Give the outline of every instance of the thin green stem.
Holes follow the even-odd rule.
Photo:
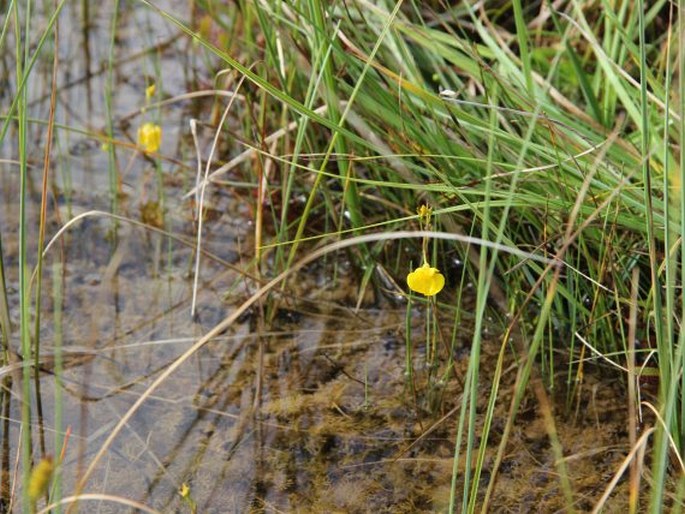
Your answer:
[[[27,238],[28,224],[26,215],[27,201],[26,185],[28,178],[27,155],[27,88],[22,88],[17,97],[18,135],[18,146],[20,169],[18,265],[20,318],[20,336],[22,356],[25,362],[29,362],[31,357],[30,320],[30,288],[28,278]],[[24,513],[31,512],[32,504],[28,492],[28,485],[31,473],[32,448],[31,439],[31,366],[22,366],[22,395],[21,416],[22,438],[22,508]],[[17,84],[24,82],[28,73],[28,53],[29,41],[21,37],[19,6],[15,3],[14,18]],[[26,2],[24,37],[28,38],[30,33],[29,29],[31,0]]]

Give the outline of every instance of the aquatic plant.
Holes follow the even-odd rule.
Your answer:
[[[429,239],[428,237],[423,237],[422,251],[423,259],[423,265],[408,274],[406,278],[407,284],[411,290],[429,296],[433,296],[440,292],[443,288],[445,283],[445,279],[438,269],[428,265],[427,250]],[[431,220],[433,212],[432,208],[426,204],[421,204],[417,210],[418,219],[422,230],[427,231],[432,229]]]
[[[441,274],[437,268],[432,267],[425,261],[423,265],[407,275],[407,284],[411,290],[428,296],[433,296],[437,294],[443,289],[445,282],[445,277]]]
[[[46,493],[54,471],[54,465],[52,457],[48,456],[39,461],[34,467],[31,472],[28,484],[28,494],[30,501],[35,503],[40,497]]]
[[[156,91],[156,85],[157,84],[153,83],[151,84],[145,88],[145,96],[147,101],[149,101],[154,95]]]
[[[158,151],[161,145],[162,131],[160,126],[151,122],[147,122],[138,128],[138,143],[142,148],[145,153],[153,153]]]
[[[185,97],[216,97],[216,115],[223,94],[237,103],[234,117],[219,122],[198,104],[198,127],[215,131],[216,158],[199,159],[195,191],[217,185],[218,209],[196,196],[197,221],[229,204],[254,213],[254,254],[239,247],[239,280],[227,288],[239,303],[241,293],[259,288],[250,334],[259,336],[259,358],[231,361],[258,368],[256,386],[245,388],[243,429],[261,415],[284,416],[290,423],[301,412],[326,401],[340,421],[325,422],[335,449],[342,425],[362,418],[385,400],[375,384],[392,383],[393,365],[374,367],[365,341],[356,342],[354,359],[312,349],[305,363],[291,347],[280,365],[297,370],[297,394],[269,393],[269,360],[276,360],[262,339],[282,300],[296,304],[342,276],[359,283],[358,311],[366,294],[384,309],[384,296],[401,302],[400,276],[412,291],[428,297],[422,303],[426,346],[413,353],[419,331],[413,296],[406,305],[406,373],[420,433],[413,445],[435,428],[422,425],[422,409],[432,415],[443,409],[442,428],[455,445],[448,507],[432,510],[469,512],[496,510],[503,503],[497,478],[512,467],[509,457],[519,412],[541,412],[554,461],[546,461],[545,477],[553,465],[559,483],[550,485],[563,503],[552,510],[583,508],[578,501],[597,501],[574,475],[573,445],[555,424],[580,404],[590,376],[608,362],[626,385],[628,435],[618,446],[631,466],[630,497],[621,494],[620,467],[596,509],[609,497],[616,510],[624,497],[632,512],[648,508],[638,496],[649,497],[651,512],[659,512],[666,498],[683,503],[685,483],[671,484],[676,458],[685,453],[685,81],[674,80],[685,66],[684,20],[675,18],[684,2],[603,2],[604,10],[587,9],[589,2],[194,2],[184,19],[141,0],[141,14],[159,17],[179,29],[168,43],[151,42],[143,54],[156,61],[154,83],[146,78],[145,105],[134,115],[147,114],[137,133],[138,154],[156,153],[161,148],[162,116],[173,99],[161,99],[163,57],[185,36],[195,43],[189,49],[206,51],[205,60],[192,58],[192,74],[207,78],[221,67],[212,91],[195,91],[205,80],[189,83]],[[40,288],[41,261],[32,255],[32,154],[53,132],[38,133],[40,125],[57,126],[55,153],[46,145],[40,226],[48,228],[49,191],[60,200],[69,197],[69,179],[50,184],[47,172],[70,156],[62,150],[72,134],[102,137],[109,153],[111,211],[150,162],[132,160],[123,173],[118,154],[131,146],[117,141],[130,119],[113,110],[120,93],[115,80],[129,57],[120,54],[118,2],[104,14],[112,21],[105,96],[107,122],[102,128],[84,129],[64,115],[56,99],[58,89],[69,87],[61,74],[54,75],[49,120],[32,65],[48,53],[39,51],[53,29],[34,18],[30,2],[5,4],[0,49],[15,40],[16,77],[13,104],[5,109],[0,141],[17,150],[22,184],[18,243],[4,224],[0,236],[18,251],[6,256],[0,243],[0,331],[4,346],[34,358],[38,370],[40,333],[53,318],[55,335],[55,385],[62,374],[59,359],[61,302],[57,285],[75,274],[70,267],[56,267],[52,313]],[[21,453],[22,492],[26,505],[31,494],[28,471],[47,452],[34,440],[42,397],[29,365],[21,362],[22,440],[5,445]],[[284,280],[302,269],[316,240],[347,241],[343,266],[332,248],[319,269],[336,268],[304,293],[293,292]],[[161,235],[167,213],[174,219],[174,201],[164,204],[166,161],[155,155],[159,201],[122,202],[142,206],[143,229]],[[312,379],[307,365],[325,356],[342,388],[347,380],[364,387],[364,409],[357,411],[347,389],[338,397]],[[168,375],[235,320],[247,303],[200,340],[149,387],[111,434],[133,425],[126,422]],[[183,154],[184,146],[168,144],[180,189],[189,187],[193,159]],[[156,238],[153,270],[159,273],[165,245],[169,266],[182,256]],[[113,258],[106,277],[116,279],[128,248],[112,246]],[[109,453],[110,437],[83,475],[77,493],[87,485],[95,463]],[[645,374],[658,375],[658,394],[640,394]],[[383,348],[391,353],[402,329],[394,322]],[[648,404],[656,414],[639,425],[635,406]],[[268,497],[274,488],[261,478],[255,505]],[[60,500],[58,459],[49,501]],[[278,295],[266,277],[281,276],[283,285]],[[408,224],[423,231],[422,237],[399,233]],[[37,259],[36,288],[25,278]],[[639,481],[644,462],[652,462],[649,480]],[[435,300],[448,278],[454,293]],[[21,319],[13,328],[7,296]],[[501,248],[527,250],[525,261]],[[89,2],[83,2],[84,29],[89,26]],[[55,414],[55,433],[64,430],[61,415]],[[488,330],[500,319],[500,340]],[[205,498],[191,476],[196,500]],[[34,350],[29,322],[35,311]],[[418,256],[407,275],[407,256]],[[425,365],[413,374],[414,365],[425,355]],[[204,134],[194,133],[197,150]],[[203,233],[199,222],[197,253]],[[418,217],[411,214],[418,197]]]

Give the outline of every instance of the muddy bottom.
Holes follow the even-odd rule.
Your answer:
[[[191,512],[178,491],[185,485],[199,512],[444,512],[448,509],[464,376],[470,359],[472,301],[462,297],[457,341],[449,350],[438,344],[435,366],[429,366],[425,337],[426,303],[414,300],[410,308],[370,286],[359,310],[355,309],[360,279],[344,253],[306,268],[287,288],[266,298],[192,356],[145,401],[111,445],[83,490],[134,499],[161,512]],[[192,251],[141,228],[121,226],[116,244],[111,244],[111,228],[106,220],[91,221],[65,240],[62,251],[74,259],[63,268],[62,329],[56,329],[54,316],[45,315],[41,343],[40,390],[33,390],[34,455],[54,454],[55,435],[69,432],[62,468],[64,494],[72,494],[77,481],[122,416],[155,379],[194,342],[244,302],[257,286],[224,261],[204,259],[196,321],[190,317]],[[544,412],[544,404],[550,404],[576,509],[590,511],[628,452],[626,387],[600,367],[585,366],[583,379],[571,393],[565,385],[566,371],[559,363],[556,392],[541,404],[532,385],[524,400],[505,451],[490,504],[491,512],[555,512],[567,506]],[[513,350],[507,347],[478,498],[483,499],[508,413],[518,366]],[[494,320],[482,345],[476,433],[480,433],[500,349],[501,335]],[[13,463],[19,446],[18,368],[4,370],[13,394],[4,394],[3,463]],[[440,333],[452,334],[456,299],[447,291],[439,307]],[[463,447],[457,464],[456,505],[460,511],[465,472],[474,470],[475,457],[467,468]],[[62,340],[65,368],[59,389],[54,374],[54,340]],[[103,501],[81,506],[86,512],[131,512],[130,508]],[[626,505],[625,483],[607,508],[617,511]],[[63,429],[55,426],[55,393],[61,393]],[[10,467],[4,476],[6,492],[21,483]],[[45,286],[54,299],[53,267],[47,266]],[[87,245],[108,250],[89,251],[86,260],[78,253]],[[236,231],[234,240],[248,242],[247,232]],[[412,371],[408,372],[407,350],[411,350]],[[454,370],[445,368],[451,356]],[[4,500],[16,499],[17,489]]]
[[[414,302],[409,313],[410,334],[407,338],[407,307],[370,292],[362,309],[354,310],[359,280],[343,257],[308,269],[285,292],[271,297],[197,352],[163,383],[127,423],[86,485],[83,492],[108,494],[136,500],[161,512],[191,512],[179,491],[185,484],[200,513],[249,512],[446,512],[449,506],[462,387],[470,352],[470,321],[465,313],[453,351],[454,371],[444,372],[449,355],[438,348],[437,367],[427,366],[424,326],[426,304]],[[85,261],[65,272],[65,318],[62,334],[66,363],[61,388],[64,426],[70,432],[63,462],[63,491],[68,494],[118,421],[149,384],[196,340],[240,304],[255,287],[235,272],[209,261],[206,275],[215,267],[212,280],[204,280],[199,297],[199,322],[189,316],[191,285],[187,276],[154,275],[151,261],[143,275],[140,263],[154,260],[156,241],[143,231],[129,230],[119,242],[127,251],[99,264]],[[623,383],[601,377],[602,368],[586,367],[583,380],[573,395],[557,379],[558,393],[546,399],[553,408],[555,428],[561,445],[576,510],[590,510],[627,454],[627,414]],[[568,506],[542,405],[530,386],[505,451],[490,504],[490,512],[556,512]],[[55,378],[51,373],[54,332],[47,327],[43,336],[40,390],[42,421],[35,410],[34,454],[54,454]],[[483,498],[508,413],[518,365],[508,349],[478,497]],[[483,419],[500,350],[500,337],[492,326],[482,349],[478,420]],[[6,395],[5,461],[14,462],[19,439],[19,403]],[[459,511],[467,468],[462,448],[457,466],[456,503]],[[97,501],[87,512],[131,512],[130,508]],[[453,316],[446,305],[440,318],[441,330],[451,334]],[[627,495],[622,484],[617,498],[609,503],[610,512],[624,508]],[[322,281],[321,273],[336,268],[338,279]],[[408,343],[413,357],[412,374],[407,369]],[[106,231],[92,230],[90,240],[106,236]]]

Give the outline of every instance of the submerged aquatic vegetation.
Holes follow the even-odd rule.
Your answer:
[[[443,288],[445,283],[445,279],[438,269],[430,266],[426,261],[424,264],[407,275],[407,284],[411,290],[428,296],[433,296],[440,292]]]
[[[153,153],[159,150],[160,146],[161,146],[162,130],[160,126],[151,122],[147,122],[138,128],[138,143],[142,148],[145,153]]]

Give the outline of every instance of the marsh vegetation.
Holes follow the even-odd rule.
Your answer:
[[[0,441],[0,512],[625,512],[680,512],[685,493],[682,458],[685,436],[683,382],[685,244],[683,178],[685,28],[681,19],[682,1],[330,1],[0,1],[0,150]]]

